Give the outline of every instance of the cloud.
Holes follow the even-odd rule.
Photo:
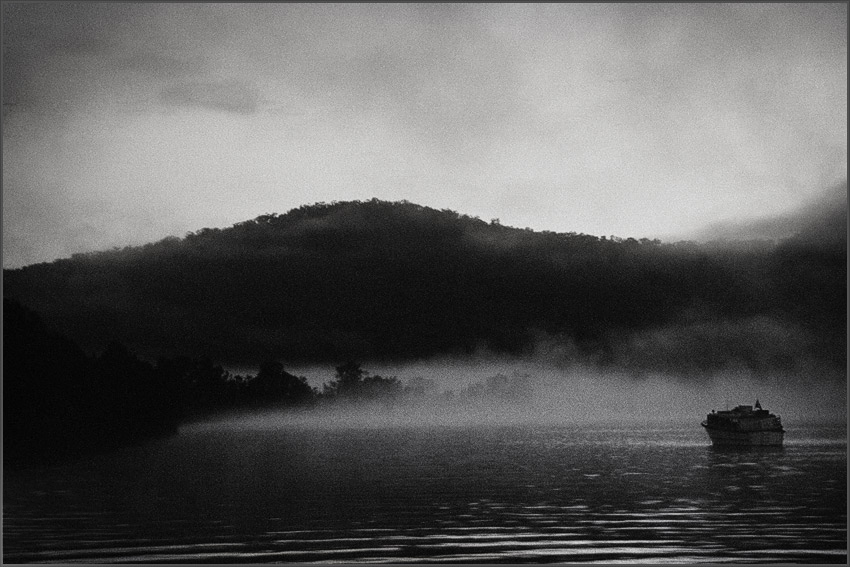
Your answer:
[[[116,67],[122,70],[135,73],[152,78],[160,78],[169,80],[186,78],[188,76],[200,73],[203,67],[202,62],[150,52],[139,51],[116,59]]]
[[[99,195],[110,195],[113,171],[122,170],[122,187],[172,186],[156,195],[164,207],[186,211],[181,231],[218,226],[312,202],[369,198],[402,199],[539,229],[667,238],[714,220],[741,217],[741,211],[780,212],[809,195],[824,174],[828,183],[846,176],[846,6],[802,5],[391,5],[68,3],[5,3],[4,13],[4,103],[4,144],[28,172],[27,185],[35,187],[46,176]],[[115,209],[133,217],[138,204],[124,188],[110,197]],[[208,150],[212,139],[238,142],[216,154]],[[32,139],[44,140],[45,153],[31,152]],[[43,225],[46,220],[34,216],[21,222]]]
[[[242,114],[253,114],[257,112],[261,99],[258,89],[252,84],[236,80],[216,82],[188,82],[171,85],[164,88],[160,94],[159,101],[166,106],[189,107],[197,107],[226,112]]]
[[[70,34],[55,40],[47,45],[47,50],[55,54],[62,55],[73,55],[94,56],[107,55],[113,53],[116,48],[115,43],[100,38],[81,35],[70,35]]]
[[[694,238],[699,241],[760,240],[779,240],[794,237],[803,238],[810,242],[831,243],[837,241],[846,243],[846,231],[848,208],[847,180],[828,188],[788,213],[743,220],[737,220],[714,223],[695,233]]]

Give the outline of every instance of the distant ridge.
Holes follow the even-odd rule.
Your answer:
[[[693,245],[511,228],[447,210],[375,199],[303,206],[281,214],[268,214],[222,229],[205,229],[141,246],[87,254],[4,272],[4,295],[21,301],[88,349],[97,349],[113,338],[150,357],[183,353],[239,363],[254,363],[271,357],[291,361],[336,362],[347,358],[403,360],[446,354],[463,355],[482,349],[516,354],[532,350],[542,335],[575,345],[579,356],[643,367],[690,365],[700,369],[728,362],[726,356],[754,367],[788,364],[789,347],[765,344],[766,338],[750,341],[750,346],[721,347],[705,326],[761,318],[801,333],[803,344],[819,343],[817,356],[834,361],[845,356],[835,351],[836,337],[846,336],[843,317],[846,286],[845,251],[822,253],[814,244],[785,242],[767,250],[730,254]],[[623,350],[638,333],[655,333],[683,324],[692,330],[678,333],[694,352],[677,357],[670,353],[642,354]],[[703,324],[701,344],[687,334]]]
[[[746,221],[733,221],[716,223],[697,233],[694,238],[701,241],[731,241],[764,240],[778,241],[790,238],[813,240],[825,245],[846,247],[847,237],[848,205],[848,191],[847,182],[845,181],[830,188],[794,211],[779,215],[753,219]]]

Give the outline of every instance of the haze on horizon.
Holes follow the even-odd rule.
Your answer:
[[[320,201],[363,199],[405,200],[539,230],[639,237],[686,236],[714,223],[787,213],[846,178],[846,4],[362,5],[286,4],[3,3],[3,266],[10,268],[84,252],[153,241],[205,227],[218,227]]]

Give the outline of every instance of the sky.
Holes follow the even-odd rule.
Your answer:
[[[207,227],[219,227],[312,203],[377,198],[448,209],[522,228],[626,237],[680,239],[713,224],[782,214],[800,207],[847,178],[847,4],[503,4],[495,5],[36,3],[3,2],[3,267],[12,268],[89,251],[149,242]]]

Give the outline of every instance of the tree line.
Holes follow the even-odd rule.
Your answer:
[[[805,235],[776,244],[756,243],[724,247],[521,229],[404,202],[370,201],[307,205],[281,215],[269,214],[224,229],[206,229],[146,245],[89,254],[4,272],[5,293],[49,316],[60,329],[90,350],[114,337],[146,356],[187,354],[194,357],[213,357],[235,366],[277,359],[300,363],[335,363],[341,360],[411,360],[440,355],[465,355],[483,347],[496,352],[518,354],[533,348],[540,333],[569,340],[584,354],[604,360],[624,336],[692,323],[741,322],[763,317],[810,335],[817,356],[840,368],[846,362],[846,238],[831,246]],[[752,352],[741,362],[768,372],[775,358]],[[670,362],[674,366],[696,357],[674,357]],[[727,362],[706,357],[709,364]]]
[[[270,408],[306,410],[342,403],[401,402],[435,396],[435,383],[418,377],[405,384],[395,376],[386,377],[370,373],[351,360],[336,367],[335,377],[320,389],[309,385],[305,377],[288,373],[280,361],[269,360],[261,364],[256,375],[233,374],[209,359],[183,356],[157,358],[155,362],[144,361],[119,342],[112,341],[98,354],[89,355],[68,338],[48,327],[39,315],[14,300],[3,299],[4,392],[4,465],[15,467],[62,461],[70,457],[106,451],[175,433],[182,422],[226,411]],[[521,401],[532,394],[527,377],[515,381],[500,375],[465,389],[461,395],[467,399]],[[448,400],[455,398],[452,391],[441,395]]]

